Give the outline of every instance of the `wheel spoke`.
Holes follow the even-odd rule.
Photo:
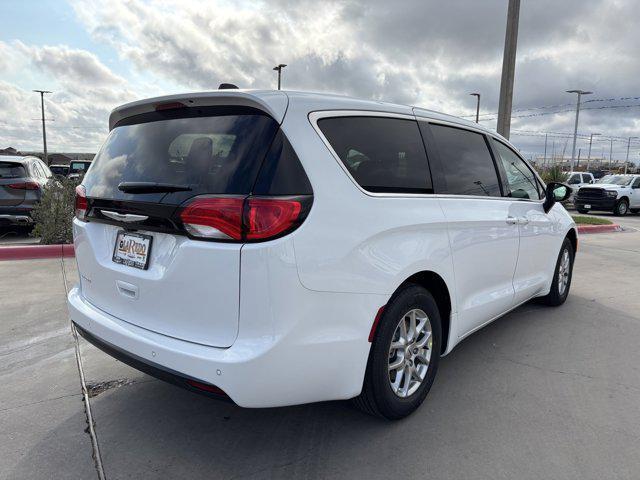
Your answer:
[[[423,348],[427,343],[431,337],[432,333],[432,332],[428,331],[430,332],[425,332],[423,336],[420,340],[415,343],[415,346],[419,348]]]
[[[398,354],[397,358],[389,363],[388,368],[390,372],[393,371],[397,370],[404,365],[404,360],[403,356],[399,355]]]
[[[409,315],[409,323],[408,340],[412,340],[416,338],[417,333],[416,326],[417,328],[416,321],[416,311],[412,310]]]
[[[403,370],[404,374],[404,382],[403,386],[402,391],[403,396],[407,396],[411,382],[412,374],[411,369],[412,368],[408,366]]]

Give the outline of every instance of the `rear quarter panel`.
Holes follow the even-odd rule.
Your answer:
[[[308,118],[308,109],[298,107],[292,102],[282,127],[300,158],[312,184],[314,192],[314,205],[306,221],[294,235],[294,244],[297,267],[301,283],[308,289],[329,292],[382,294],[389,297],[402,282],[415,273],[427,270],[439,274],[449,286],[455,311],[455,293],[451,287],[454,283],[446,222],[437,197],[432,195],[382,196],[363,193],[348,176],[311,124]]]

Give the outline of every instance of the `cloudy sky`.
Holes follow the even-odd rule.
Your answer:
[[[258,1],[186,0],[47,0],[0,2],[0,147],[13,146],[21,150],[41,149],[40,103],[34,88],[54,91],[46,97],[49,151],[95,152],[105,138],[108,113],[115,106],[132,100],[164,94],[215,89],[220,82],[232,82],[244,88],[275,88],[276,78],[272,66],[281,62],[289,65],[283,72],[284,89],[330,92],[410,104],[473,118],[476,102],[469,92],[482,93],[482,123],[495,129],[506,16],[507,0],[383,0],[325,1],[289,0]],[[593,156],[608,155],[612,136],[614,158],[623,159],[626,153],[626,136],[640,136],[640,29],[637,22],[640,0],[522,0],[511,139],[527,156],[544,152],[544,133],[549,132],[548,151],[571,153],[575,96],[564,92],[569,89],[593,90],[581,113],[579,146],[585,156],[590,132],[602,133],[593,144]],[[640,141],[632,142],[631,160],[640,161]]]

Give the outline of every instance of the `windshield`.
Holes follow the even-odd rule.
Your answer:
[[[605,175],[596,182],[599,183],[604,184],[609,183],[609,180],[614,176],[610,175]]]
[[[148,201],[177,204],[194,195],[205,194],[246,194],[250,192],[265,154],[278,128],[278,124],[270,117],[256,110],[238,107],[218,107],[206,109],[183,109],[172,113],[173,119],[159,113],[150,114],[151,121],[119,126],[113,129],[94,161],[83,183],[88,197],[108,199]],[[141,182],[188,186],[188,191],[132,193],[117,188],[122,183],[136,183]]]
[[[602,182],[602,183],[613,184],[622,186],[626,186],[630,184],[633,180],[633,177],[622,175],[613,175],[608,178],[606,182]]]

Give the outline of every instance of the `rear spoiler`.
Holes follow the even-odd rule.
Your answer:
[[[182,94],[158,97],[136,101],[118,107],[111,112],[109,119],[109,130],[111,131],[117,123],[126,118],[137,115],[155,111],[158,105],[175,104],[183,104],[188,107],[221,106],[244,106],[256,108],[265,112],[281,124],[288,106],[288,96],[282,91],[258,91],[224,90],[218,91]]]

